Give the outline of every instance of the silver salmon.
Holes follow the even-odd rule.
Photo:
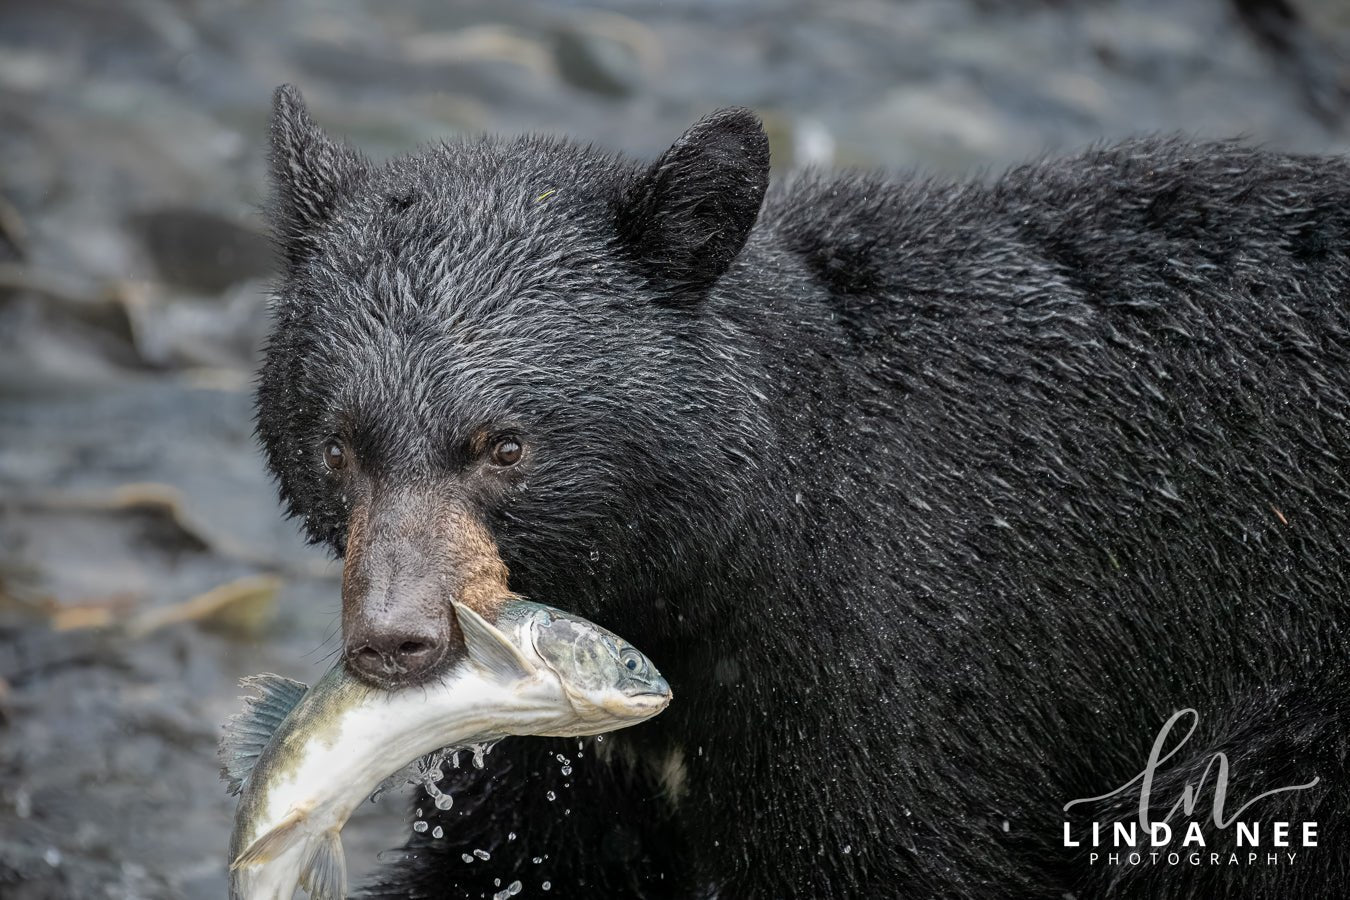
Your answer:
[[[584,619],[532,602],[512,598],[503,605],[494,626],[466,606],[454,604],[468,653],[434,682],[393,691],[376,689],[352,677],[339,663],[312,687],[274,675],[253,676],[242,683],[260,695],[246,699],[245,710],[228,721],[221,742],[222,773],[232,793],[241,793],[230,845],[230,900],[290,900],[299,884],[316,900],[342,900],[347,892],[346,866],[339,834],[354,809],[390,775],[424,755],[443,748],[482,743],[510,735],[577,736],[598,734],[642,722],[663,710],[672,698],[669,685],[645,656],[616,635]]]

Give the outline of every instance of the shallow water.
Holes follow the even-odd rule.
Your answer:
[[[1302,3],[1316,30],[1305,70],[1319,74],[1310,88],[1259,48],[1221,0],[1050,3],[856,0],[563,3],[540,0],[380,3],[7,0],[0,10],[0,894],[7,898],[213,898],[222,896],[233,803],[216,777],[218,724],[238,708],[238,678],[265,670],[313,682],[336,647],[338,568],[281,519],[251,433],[250,371],[265,327],[264,296],[272,261],[255,211],[264,194],[262,131],[272,86],[300,84],[319,119],[377,157],[459,131],[563,131],[637,154],[655,154],[697,116],[719,105],[748,104],[764,113],[779,170],[804,164],[909,167],[959,174],[1131,132],[1185,130],[1308,151],[1345,150],[1350,133],[1327,112],[1328,85],[1345,78],[1350,12],[1331,0]],[[360,809],[343,834],[354,882],[412,826],[403,792],[393,788]]]

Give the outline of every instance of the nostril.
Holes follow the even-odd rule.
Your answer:
[[[351,644],[346,656],[347,665],[356,674],[386,687],[410,683],[417,680],[433,671],[442,658],[445,644],[435,635],[400,630],[365,632]]]
[[[363,667],[368,668],[378,667],[380,663],[382,655],[371,646],[367,645],[361,648],[350,655],[352,660]]]

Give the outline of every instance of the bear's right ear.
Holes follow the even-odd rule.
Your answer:
[[[637,264],[671,303],[699,299],[726,270],[741,251],[758,216],[769,180],[769,143],[759,119],[749,109],[735,108],[720,110],[697,122],[648,169],[628,186],[618,204],[617,221],[620,237]]]
[[[288,263],[294,264],[311,251],[314,231],[329,219],[337,199],[350,184],[366,171],[366,162],[356,151],[327,137],[312,120],[299,91],[289,85],[283,85],[275,91],[270,122],[270,164],[273,190],[271,216],[274,233]]]

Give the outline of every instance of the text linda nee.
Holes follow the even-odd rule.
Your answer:
[[[1160,768],[1179,751],[1195,731],[1200,716],[1191,708],[1175,712],[1158,734],[1143,772],[1114,790],[1098,796],[1073,800],[1063,806],[1066,812],[1076,805],[1098,802],[1120,796],[1137,785],[1139,796],[1137,821],[1078,824],[1063,822],[1063,847],[1076,848],[1081,846],[1119,848],[1169,848],[1179,839],[1178,850],[1104,854],[1107,864],[1126,862],[1135,865],[1147,858],[1156,865],[1160,857],[1173,866],[1183,860],[1194,865],[1206,860],[1212,864],[1265,863],[1295,862],[1296,852],[1258,854],[1253,849],[1317,847],[1318,822],[1258,821],[1254,815],[1241,818],[1255,803],[1275,795],[1308,790],[1320,782],[1316,776],[1306,783],[1276,788],[1252,797],[1231,815],[1224,814],[1229,786],[1229,760],[1223,752],[1212,754],[1195,784],[1185,782],[1180,796],[1157,822],[1150,819],[1151,795]],[[1194,813],[1202,791],[1212,775],[1213,781],[1212,822],[1217,829],[1234,829],[1234,850],[1245,847],[1248,852],[1201,852],[1197,848],[1208,848],[1199,820],[1171,826],[1168,822],[1179,810],[1188,817]],[[1190,717],[1190,729],[1168,752],[1163,752],[1169,734],[1181,718]],[[1095,864],[1104,855],[1093,851],[1088,860]]]

